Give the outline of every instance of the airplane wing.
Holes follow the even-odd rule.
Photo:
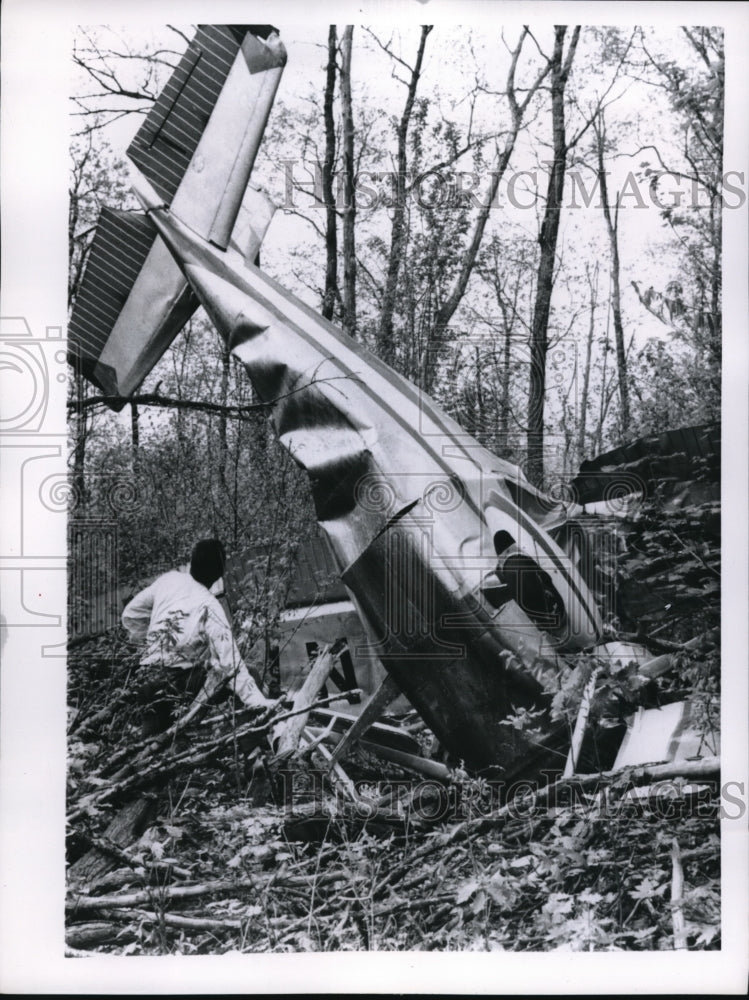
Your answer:
[[[267,25],[202,25],[128,148],[128,155],[164,205],[200,236],[220,248],[231,250],[254,262],[274,209],[269,197],[248,182],[286,59],[285,50],[274,27]],[[135,391],[200,304],[150,221],[141,214],[103,209],[68,327],[71,362],[79,366],[84,375],[107,395],[126,396]]]

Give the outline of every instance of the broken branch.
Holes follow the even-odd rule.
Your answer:
[[[331,673],[334,665],[334,659],[328,645],[321,650],[303,684],[294,697],[292,721],[276,725],[273,732],[272,740],[276,749],[276,761],[289,757],[296,751],[307,721],[309,710]]]
[[[672,864],[672,875],[671,896],[674,945],[675,950],[684,950],[688,948],[687,941],[686,927],[683,910],[683,892],[684,878],[678,841],[674,838],[672,842],[671,856]]]

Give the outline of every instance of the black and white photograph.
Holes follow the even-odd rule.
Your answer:
[[[2,522],[1,985],[4,992],[745,993],[747,981],[747,696],[749,307],[747,293],[748,5],[400,1],[357,5],[14,3],[3,22],[3,289],[0,323]]]

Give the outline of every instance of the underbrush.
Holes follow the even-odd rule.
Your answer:
[[[205,954],[347,950],[626,950],[715,949],[720,947],[720,855],[718,786],[713,776],[655,783],[645,770],[633,769],[603,781],[560,782],[550,790],[519,789],[516,796],[498,802],[488,784],[456,770],[448,787],[391,769],[382,777],[409,796],[394,797],[388,811],[344,808],[320,771],[317,801],[298,802],[269,765],[269,752],[261,739],[250,740],[227,708],[187,730],[155,756],[158,772],[137,769],[119,795],[110,795],[113,769],[140,747],[136,693],[138,684],[136,652],[116,632],[70,650],[69,814],[68,851],[71,874],[92,851],[100,861],[95,877],[70,879],[67,909],[68,954]],[[118,844],[105,832],[129,799],[147,801],[150,815],[144,831],[134,843]],[[357,758],[349,759],[345,770],[356,778]]]

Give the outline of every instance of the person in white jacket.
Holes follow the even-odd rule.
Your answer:
[[[201,702],[207,702],[226,684],[246,706],[259,709],[274,706],[276,702],[265,698],[247,669],[234,640],[230,623],[220,602],[209,589],[224,573],[225,555],[223,545],[216,539],[205,539],[194,545],[189,572],[174,570],[162,575],[133,598],[124,609],[121,621],[132,639],[147,641],[140,663],[148,676],[139,693],[139,700],[147,705],[143,720],[144,735],[152,735],[167,728],[173,720],[175,707],[187,695],[193,695]]]

